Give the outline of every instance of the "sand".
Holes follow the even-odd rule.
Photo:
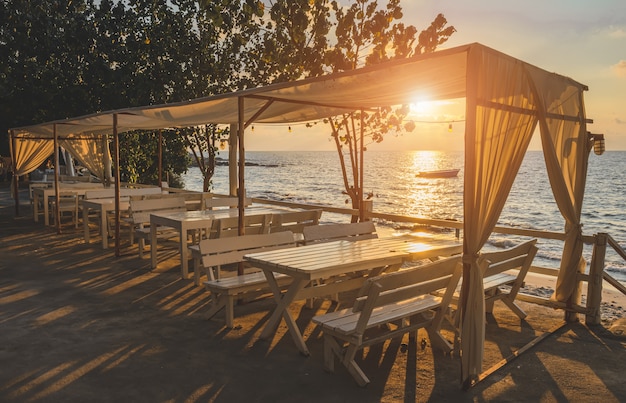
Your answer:
[[[235,329],[225,328],[222,314],[208,321],[205,314],[211,299],[204,289],[180,278],[174,249],[159,251],[162,262],[158,271],[150,271],[148,258],[139,259],[136,248],[124,247],[120,257],[115,257],[112,249],[102,251],[98,238],[84,245],[81,232],[67,226],[61,234],[32,221],[27,198],[21,208],[22,216],[17,218],[6,188],[0,188],[0,363],[0,402],[209,402],[317,402],[474,401],[531,402],[542,401],[611,402],[626,401],[626,383],[622,380],[626,366],[625,297],[605,287],[601,326],[586,326],[582,315],[579,322],[564,324],[562,311],[523,302],[519,303],[529,315],[523,322],[498,302],[492,315],[487,316],[484,370],[490,369],[544,334],[544,339],[467,391],[460,390],[460,360],[432,350],[426,332],[420,331],[416,337],[404,337],[370,348],[359,361],[373,383],[360,389],[340,364],[332,375],[323,370],[322,334],[309,322],[312,316],[337,308],[333,302],[317,300],[311,310],[299,302],[290,308],[305,336],[312,355],[300,356],[283,322],[272,340],[259,340],[259,334],[274,304],[269,298],[235,307]],[[550,279],[528,275],[526,292],[550,294],[553,285]],[[446,323],[444,335],[451,338],[453,329]],[[342,304],[349,304],[348,295],[342,295]]]

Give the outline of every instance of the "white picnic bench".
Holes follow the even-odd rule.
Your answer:
[[[290,231],[295,234],[299,241],[302,241],[304,237],[303,232],[304,232],[304,228],[312,226],[318,226],[322,213],[322,209],[314,209],[310,210],[306,210],[290,212],[273,217],[270,228],[270,232]]]
[[[368,278],[359,291],[353,307],[313,317],[313,322],[320,326],[324,336],[324,366],[327,371],[334,372],[335,357],[342,363],[360,386],[366,386],[370,381],[356,361],[356,353],[364,348],[424,327],[428,332],[432,343],[447,352],[452,351],[452,346],[440,333],[441,326],[462,272],[461,258],[456,256],[438,260],[424,265]],[[446,290],[441,297],[431,294],[440,289]]]
[[[242,297],[253,298],[271,292],[266,278],[262,270],[247,266],[245,274],[224,277],[220,275],[220,269],[222,265],[243,263],[245,254],[295,247],[293,232],[286,231],[272,234],[245,235],[225,238],[207,239],[200,241],[199,246],[203,268],[207,274],[208,280],[203,283],[206,289],[211,293],[212,304],[207,317],[211,318],[224,308],[225,314],[226,326],[232,329],[234,320],[234,307],[236,299]],[[282,286],[291,282],[288,275],[277,276],[278,283]],[[197,282],[200,273],[195,272]]]
[[[372,221],[363,221],[365,222],[349,223],[325,224],[306,226],[302,229],[304,240],[304,244],[310,244],[324,242],[329,242],[337,240],[348,240],[353,241],[376,238],[378,237],[375,226]]]
[[[150,224],[150,215],[157,212],[161,213],[178,212],[187,211],[185,199],[182,197],[168,198],[146,199],[130,199],[129,217],[125,219],[130,228],[130,241],[132,246],[134,243],[134,238],[137,237],[139,258],[142,258],[146,240],[149,240],[151,235],[149,224]],[[171,228],[163,226],[159,226],[157,230],[157,237],[161,239],[168,239],[173,238],[179,235],[178,233]],[[183,236],[187,234],[179,234]]]
[[[85,191],[83,200],[81,200],[80,206],[82,210],[82,216],[85,242],[90,243],[89,223],[89,219],[92,215],[98,218],[102,242],[103,249],[108,248],[109,222],[109,214],[115,211],[115,188],[99,189],[93,189]],[[128,201],[130,197],[152,194],[161,194],[161,189],[157,187],[144,187],[140,188],[120,188],[120,208],[124,213],[128,208]],[[89,214],[92,210],[95,214]]]
[[[537,239],[533,239],[508,249],[501,251],[483,253],[482,256],[488,262],[488,266],[483,276],[483,284],[485,295],[486,313],[492,313],[494,302],[500,300],[508,306],[520,319],[524,319],[528,315],[516,304],[515,299],[521,287],[523,287],[525,278],[538,249],[536,246]]]

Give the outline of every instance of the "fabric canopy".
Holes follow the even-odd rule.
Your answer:
[[[484,308],[481,250],[498,220],[535,128],[539,125],[548,173],[558,206],[564,217],[567,236],[554,299],[568,303],[575,297],[576,273],[583,268],[580,215],[585,184],[590,143],[586,127],[583,97],[586,86],[566,77],[546,71],[479,44],[470,44],[450,49],[337,74],[252,89],[178,103],[125,109],[11,129],[14,161],[18,174],[24,174],[35,168],[42,155],[52,151],[45,139],[53,139],[55,132],[60,141],[82,134],[107,134],[113,132],[113,121],[117,121],[116,132],[138,129],[155,129],[212,124],[291,123],[316,120],[356,110],[406,104],[421,98],[433,100],[466,98],[464,213],[464,274],[461,309],[463,314],[461,337],[464,384],[472,384],[481,372],[484,337]],[[100,156],[101,148],[84,146],[84,152],[75,147],[67,148],[87,159],[83,153]]]

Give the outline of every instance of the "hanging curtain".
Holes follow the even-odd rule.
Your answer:
[[[461,349],[462,353],[462,381],[465,388],[473,383],[481,372],[483,356],[485,307],[484,302],[483,273],[487,264],[479,253],[496,224],[522,162],[537,122],[533,112],[533,103],[523,62],[481,49],[471,49],[468,56],[468,76],[465,157],[464,220],[464,252],[463,259],[464,269],[462,299]]]
[[[584,272],[586,263],[582,255],[583,248],[581,216],[588,164],[588,160],[592,145],[587,133],[585,117],[583,94],[585,87],[565,77],[558,81],[551,76],[549,80],[537,68],[531,71],[537,96],[542,106],[539,115],[543,150],[549,178],[557,205],[565,220],[565,239],[556,287],[551,299],[565,303],[572,302],[576,289],[578,272]]]
[[[29,139],[17,138],[15,142],[11,141],[11,152],[15,160],[15,165],[14,170],[16,176],[23,176],[37,169],[54,151],[54,143],[47,139]]]
[[[108,174],[105,165],[106,161],[111,159],[106,135],[94,135],[87,137],[88,135],[83,134],[79,136],[67,136],[66,139],[60,140],[59,144],[71,153],[73,157],[77,160],[84,166],[104,183],[110,175],[110,170]]]

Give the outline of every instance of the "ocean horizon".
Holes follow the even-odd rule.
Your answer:
[[[371,194],[376,212],[436,219],[463,220],[463,152],[425,151],[367,151],[364,158],[364,191]],[[347,207],[348,197],[343,193],[344,187],[337,151],[247,151],[246,156],[246,188],[248,197],[341,207]],[[621,245],[626,247],[626,181],[623,174],[626,170],[626,151],[608,151],[600,156],[590,154],[587,182],[582,214],[583,232],[586,236],[606,232]],[[498,222],[499,226],[563,232],[564,221],[553,197],[541,151],[528,151]],[[562,242],[540,239],[538,243],[539,251],[534,264],[547,267],[557,267],[561,259]],[[626,262],[609,247],[606,258],[607,272],[622,281],[626,281]],[[228,166],[216,166],[212,191],[218,193],[228,193]],[[520,241],[520,237],[502,234],[493,234],[485,247],[493,249],[508,247]],[[198,167],[192,167],[182,177],[186,190],[202,190],[202,178]],[[450,178],[423,178],[415,176],[418,171],[459,169],[458,177]],[[586,246],[583,254],[588,263],[591,258],[591,246]],[[336,216],[323,214],[322,222],[337,220]],[[393,224],[377,221],[376,226],[390,226]],[[223,152],[219,157],[228,158]]]

